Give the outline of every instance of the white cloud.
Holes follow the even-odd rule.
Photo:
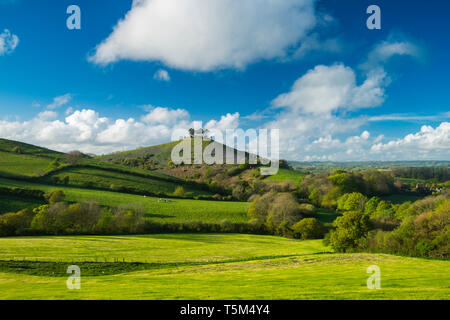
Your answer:
[[[170,76],[167,70],[160,69],[154,74],[153,78],[157,80],[166,81],[166,82],[170,81]]]
[[[54,111],[43,111],[35,118],[28,121],[20,121],[0,120],[0,137],[34,144],[61,151],[79,150],[84,152],[98,154],[131,149],[163,143],[170,141],[171,136],[175,129],[181,128],[186,130],[196,126],[197,121],[189,121],[190,115],[185,109],[172,109],[159,107],[149,109],[151,110],[139,120],[131,118],[127,119],[113,119],[105,117],[100,117],[99,113],[91,109],[77,110],[66,117],[64,121],[54,120],[57,115]],[[227,114],[218,121],[214,120],[207,122],[218,125],[224,131],[228,125],[235,127],[240,114]]]
[[[242,69],[249,64],[259,60],[285,57],[288,50],[297,47],[317,24],[314,5],[315,0],[288,0],[284,1],[262,0],[245,1],[237,0],[134,0],[132,8],[123,19],[118,22],[110,36],[97,46],[95,53],[89,60],[99,64],[109,64],[120,60],[149,61],[159,61],[171,67],[185,70],[208,71],[224,68],[233,68]]]
[[[142,121],[147,123],[154,124],[167,124],[174,123],[180,120],[189,120],[189,114],[186,110],[182,109],[171,109],[164,107],[149,107],[150,112],[146,115],[142,117]]]
[[[17,35],[11,33],[8,29],[3,29],[5,30],[1,33],[0,34],[0,56],[12,53],[18,45],[19,43],[19,39]]]
[[[47,111],[49,110],[45,111],[44,111],[38,114],[38,118],[42,120],[50,120],[54,119],[58,117],[58,113],[57,113],[53,111]]]
[[[446,160],[450,159],[450,122],[442,122],[438,127],[434,128],[430,126],[422,126],[419,132],[409,134],[401,139],[393,140],[386,143],[377,143],[372,146],[371,151],[374,154],[381,154],[385,157],[396,159],[423,159]]]
[[[206,123],[205,128],[209,130],[219,130],[225,132],[225,130],[230,129],[237,129],[239,126],[239,120],[240,114],[237,112],[233,114],[228,113],[225,116],[221,116],[221,118],[219,121],[215,120],[210,120],[210,121]]]
[[[292,87],[290,92],[279,95],[272,103],[274,107],[283,107],[295,112],[317,114],[321,114],[333,112],[340,110],[353,110],[363,108],[379,106],[384,100],[384,82],[386,75],[383,73],[371,73],[362,85],[358,86],[356,83],[356,75],[352,69],[341,64],[336,65],[330,66],[320,65],[309,71],[297,80]]]
[[[68,93],[61,96],[56,97],[54,98],[52,103],[48,105],[47,106],[48,109],[55,109],[65,105],[71,101],[72,97],[72,95]]]
[[[378,67],[384,63],[392,57],[396,55],[403,55],[416,57],[419,56],[419,49],[416,45],[400,36],[395,34],[391,34],[388,39],[377,44],[373,49],[368,55],[367,60],[361,65],[362,69],[368,70],[373,69]]]

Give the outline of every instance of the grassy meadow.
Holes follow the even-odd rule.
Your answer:
[[[51,159],[43,158],[38,157],[30,155],[24,155],[5,152],[0,151],[0,174],[8,175],[23,176],[37,176],[39,172],[44,172],[48,169]]]
[[[219,222],[226,219],[232,222],[243,222],[248,221],[247,213],[248,203],[244,202],[220,201],[195,200],[187,199],[168,199],[167,202],[163,201],[159,202],[157,197],[147,197],[117,192],[85,189],[73,187],[57,186],[26,182],[23,181],[0,178],[0,186],[5,187],[17,187],[41,190],[48,192],[55,190],[62,190],[66,195],[66,200],[72,202],[79,202],[93,200],[104,206],[114,206],[134,204],[142,204],[149,213],[145,216],[149,219],[156,222],[177,222],[190,221]]]
[[[267,236],[231,234],[223,235],[183,234],[132,236],[26,237],[0,239],[0,299],[450,299],[450,263],[446,261],[403,257],[381,254],[334,254],[318,240],[303,241]],[[67,290],[66,285],[67,274],[44,275],[52,264],[60,264],[62,270],[73,264],[79,264],[81,269],[81,290]],[[381,289],[368,290],[366,283],[368,276],[366,270],[369,265],[378,265],[381,270]],[[11,259],[28,266],[36,264],[33,276],[25,268],[10,270],[6,266]],[[83,277],[83,268],[88,269]]]
[[[157,193],[172,194],[179,185],[179,184],[170,181],[166,181],[159,179],[154,179],[151,175],[147,174],[146,177],[111,171],[98,168],[69,167],[63,170],[57,171],[47,176],[44,181],[50,183],[55,178],[61,180],[69,176],[69,184],[74,186],[85,187],[86,185],[90,185],[94,187],[104,189],[125,188],[136,189],[156,194]],[[208,192],[198,190],[185,186],[184,188],[186,193],[191,194],[192,196],[208,194]]]
[[[290,170],[282,168],[280,168],[277,174],[265,178],[265,181],[280,182],[292,182],[297,183],[302,179],[305,177],[305,173],[298,171],[294,170]]]

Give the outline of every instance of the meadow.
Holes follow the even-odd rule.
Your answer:
[[[267,177],[264,181],[281,182],[292,182],[297,183],[302,179],[304,178],[306,174],[302,172],[294,170],[287,170],[289,169],[280,168],[277,174],[273,175]]]
[[[0,178],[0,186],[7,187],[16,187],[40,190],[48,192],[58,189],[63,191],[66,195],[66,200],[70,202],[79,202],[93,200],[104,206],[116,207],[121,205],[142,204],[149,213],[145,216],[151,220],[157,222],[179,222],[188,221],[219,222],[226,219],[232,222],[243,222],[248,221],[247,213],[248,203],[244,202],[222,201],[193,200],[189,199],[167,199],[168,202],[162,201],[158,202],[159,198],[108,191],[84,189],[75,187],[57,186]]]
[[[163,234],[159,235],[129,236],[32,237],[0,238],[0,299],[450,299],[450,261],[413,258],[381,254],[334,254],[318,240],[301,241],[270,236],[231,234],[206,235],[202,234]],[[35,274],[41,268],[59,264],[63,270],[73,263],[81,266],[81,290],[67,290],[66,285],[67,274],[47,274],[44,268],[41,275],[33,275],[25,269],[7,269],[7,263],[36,263]],[[368,276],[366,270],[369,265],[378,265],[381,270],[381,289],[368,290],[366,283]],[[85,277],[82,269],[87,267]]]
[[[29,155],[16,154],[7,152],[0,151],[0,173],[8,175],[25,176],[37,176],[39,172],[45,172],[48,168],[51,161],[50,159],[42,158]]]
[[[139,176],[97,168],[70,167],[55,172],[45,177],[45,182],[50,183],[56,178],[61,181],[68,176],[70,185],[82,187],[90,186],[102,189],[116,189],[120,190],[125,188],[134,190],[138,190],[155,194],[159,193],[172,194],[179,185],[177,183],[160,179],[156,179],[151,175],[147,173],[145,176]],[[186,193],[192,195],[192,196],[210,194],[207,192],[198,190],[185,186],[184,189]]]

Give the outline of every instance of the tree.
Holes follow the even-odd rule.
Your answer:
[[[297,201],[294,196],[290,193],[282,193],[277,195],[270,207],[269,212],[267,219],[267,225],[272,228],[280,226],[282,223],[286,223],[290,225],[298,221],[302,218],[300,211],[299,205]]]
[[[82,159],[84,158],[84,154],[79,151],[78,151],[74,150],[76,151],[71,151],[65,154],[63,160],[70,165],[75,165],[79,164]]]
[[[336,251],[341,252],[346,252],[355,250],[358,246],[360,239],[366,236],[371,227],[369,216],[360,211],[347,211],[342,216],[337,218],[332,224],[337,228],[330,232],[329,239],[330,244]]]
[[[394,215],[394,211],[391,203],[383,200],[381,201],[380,201],[377,207],[375,214],[377,216],[392,216]]]
[[[349,193],[344,195],[338,199],[338,209],[346,211],[361,210],[361,212],[364,208],[364,205],[366,201],[366,197],[362,194],[357,192],[352,192],[354,193]]]
[[[51,161],[49,165],[49,166],[52,170],[55,169],[59,168],[61,165],[61,164],[58,159],[55,159]]]
[[[178,186],[173,193],[174,196],[179,197],[183,197],[185,194],[184,188],[182,186]]]
[[[322,223],[315,218],[306,218],[301,220],[292,226],[292,229],[294,233],[294,237],[304,239],[316,239],[320,238],[324,235],[325,229]]]
[[[22,151],[20,147],[17,146],[13,148],[12,151],[13,153],[20,154],[22,153]]]
[[[260,197],[255,198],[251,204],[250,204],[248,212],[248,216],[252,219],[255,219],[261,222],[265,222],[269,213],[269,211],[270,207],[274,200],[276,196],[276,192],[269,192]]]
[[[65,199],[65,195],[63,191],[59,190],[56,190],[46,195],[46,197],[49,203],[52,204],[60,202],[63,202]]]
[[[375,214],[378,205],[381,200],[379,197],[374,196],[367,201],[364,208],[364,212],[367,214],[371,215]]]

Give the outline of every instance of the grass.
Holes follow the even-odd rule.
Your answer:
[[[111,187],[118,188],[129,188],[157,194],[157,193],[172,194],[179,185],[176,183],[159,179],[155,179],[150,175],[148,173],[147,177],[133,175],[96,168],[69,167],[45,177],[46,183],[51,183],[52,179],[56,177],[61,180],[65,177],[69,177],[69,184],[82,187],[88,185],[98,188],[110,189]],[[209,192],[194,189],[184,185],[185,192],[194,196],[199,195],[205,195]]]
[[[0,186],[9,187],[17,187],[41,190],[48,192],[58,189],[63,191],[66,195],[66,200],[72,202],[79,202],[91,200],[95,200],[102,205],[111,207],[116,206],[130,204],[142,203],[148,211],[147,218],[156,222],[179,222],[188,221],[219,222],[225,219],[235,222],[243,222],[248,221],[247,213],[248,203],[242,202],[208,201],[184,199],[170,199],[169,202],[158,202],[158,198],[154,197],[148,197],[109,191],[93,190],[71,187],[46,185],[2,178],[0,178]]]
[[[0,299],[450,299],[450,261],[403,257],[380,254],[334,254],[318,240],[301,241],[267,236],[229,234],[225,235],[177,234],[179,235],[60,237],[0,238]],[[66,276],[61,273],[70,264],[79,264],[81,269],[81,290],[66,290]],[[368,275],[365,270],[371,265],[378,265],[381,270],[381,289],[371,290],[366,287]],[[115,262],[111,259],[124,257],[126,262]],[[112,260],[94,263],[103,257]],[[14,257],[17,261],[8,261]],[[29,266],[32,270],[23,270]]]
[[[323,208],[318,208],[318,209],[315,215],[316,218],[323,223],[332,223],[340,214],[330,210]]]
[[[392,202],[394,204],[400,204],[409,201],[414,202],[423,198],[423,196],[414,195],[402,194],[393,194],[391,195],[379,197],[383,200]]]
[[[277,174],[270,176],[265,179],[265,181],[282,182],[292,182],[296,183],[298,182],[305,177],[306,174],[302,172],[296,170],[292,170],[281,168],[280,168]]]
[[[0,193],[0,214],[2,214],[12,212],[16,212],[26,208],[31,209],[35,208],[45,203],[44,202],[35,199],[31,199],[18,197],[7,195],[1,195]]]
[[[12,152],[17,146],[22,154],[32,155],[40,157],[52,158],[52,159],[60,157],[63,155],[62,153],[44,148],[28,144],[21,142],[10,140],[0,138],[0,150],[7,152]]]
[[[47,170],[51,160],[47,158],[42,158],[30,155],[18,154],[0,151],[0,174],[7,175],[30,176],[37,176],[39,172],[43,172]]]

